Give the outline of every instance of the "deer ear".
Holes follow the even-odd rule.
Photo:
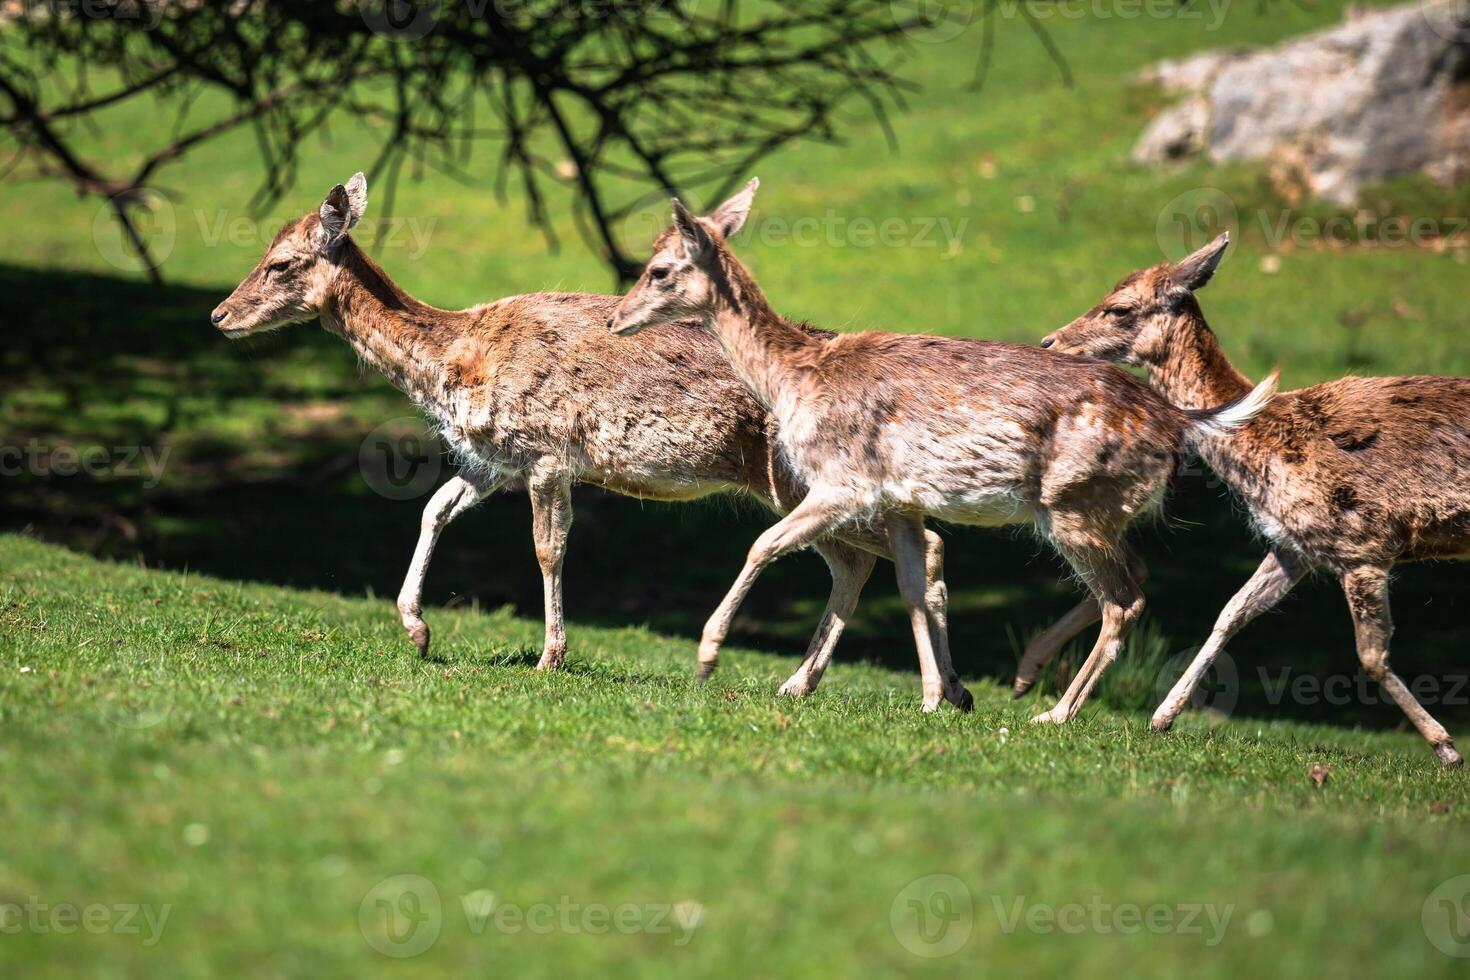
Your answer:
[[[738,232],[746,221],[753,202],[754,195],[759,186],[759,178],[752,178],[741,191],[719,206],[709,217],[725,238],[729,238]]]
[[[352,228],[359,222],[365,211],[367,204],[367,181],[365,175],[361,172],[356,172],[345,185],[349,211],[349,219],[347,227]]]
[[[679,232],[688,258],[692,261],[698,261],[714,246],[708,232],[699,220],[684,205],[679,199],[673,198],[672,204],[675,226]]]
[[[1214,240],[1182,260],[1174,266],[1170,274],[1170,281],[1176,286],[1192,292],[1204,287],[1211,279],[1219,265],[1229,244],[1229,232],[1224,232]]]
[[[331,244],[343,237],[352,224],[350,199],[344,185],[338,184],[329,191],[319,210],[320,221],[325,244]]]

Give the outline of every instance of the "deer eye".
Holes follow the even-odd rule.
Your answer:
[[[287,259],[270,263],[267,268],[271,272],[281,272],[286,270],[292,264],[291,260]]]
[[[1105,315],[1114,318],[1121,318],[1129,315],[1130,311],[1127,307],[1116,306],[1105,309]]]
[[[649,269],[649,278],[656,281],[666,279],[670,272],[670,267],[666,266],[654,267]]]

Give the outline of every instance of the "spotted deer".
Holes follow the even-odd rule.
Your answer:
[[[696,217],[675,199],[673,227],[659,238],[651,261],[607,323],[620,336],[692,319],[713,334],[736,372],[776,420],[779,447],[809,491],[802,502],[756,541],[738,578],[706,626],[698,654],[703,677],[714,669],[728,624],[761,570],[783,554],[842,530],[882,522],[893,554],[921,665],[936,663],[924,602],[924,517],[987,526],[1030,524],[1057,547],[1100,606],[1103,625],[1096,646],[1054,709],[1032,720],[1062,722],[1074,716],[1118,652],[1145,604],[1122,533],[1161,494],[1186,434],[1229,431],[1254,416],[1271,396],[1273,380],[1222,407],[1190,412],[1173,407],[1137,378],[1101,361],[1062,357],[1034,346],[875,332],[832,336],[814,333],[778,315],[726,242],[745,223],[758,183],[754,181],[706,218]],[[926,704],[947,695],[952,676],[928,668],[923,677]]]
[[[1323,567],[1338,579],[1349,603],[1361,665],[1397,703],[1446,766],[1462,763],[1449,734],[1422,706],[1388,664],[1392,627],[1387,583],[1394,563],[1417,560],[1470,557],[1470,378],[1420,377],[1353,377],[1280,394],[1252,422],[1229,431],[1198,430],[1192,433],[1195,450],[1245,504],[1269,551],[1259,568],[1221,611],[1210,636],[1153,716],[1154,729],[1169,729],[1218,654],[1240,629],[1276,604],[1310,571]],[[1231,363],[1203,315],[1195,293],[1211,281],[1229,243],[1227,233],[1175,264],[1164,263],[1126,276],[1100,303],[1042,342],[1053,350],[1147,367],[1154,387],[1172,403],[1195,407],[1242,396],[1252,385]]]
[[[422,616],[421,596],[432,553],[445,526],[495,490],[516,484],[529,490],[534,542],[544,584],[545,636],[538,669],[561,667],[566,653],[561,569],[572,518],[570,487],[585,482],[639,498],[684,501],[723,491],[743,491],[783,514],[801,499],[805,491],[775,450],[771,421],[730,369],[713,341],[691,330],[670,327],[635,345],[617,341],[602,329],[617,297],[569,293],[537,293],[510,297],[462,311],[439,310],[407,295],[353,240],[349,233],[366,208],[367,184],[361,173],[330,191],[319,209],[283,226],[249,276],[212,312],[212,323],[226,338],[237,339],[316,318],[421,407],[437,424],[460,464],[459,472],[435,493],[423,511],[420,534],[397,604],[403,624],[422,656],[429,653],[430,631]],[[780,691],[800,697],[816,688],[875,561],[889,552],[881,529],[856,529],[814,543],[833,575],[830,599],[804,659]],[[926,600],[941,644],[946,634],[942,550],[937,534],[924,537]],[[951,700],[966,710],[971,704],[969,693],[957,685]]]

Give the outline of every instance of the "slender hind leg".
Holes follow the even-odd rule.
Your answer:
[[[443,528],[505,482],[501,479],[477,482],[457,474],[435,492],[422,513],[420,533],[408,571],[396,603],[404,626],[422,657],[427,657],[430,641],[430,629],[421,617],[422,593],[433,551]]]
[[[562,581],[563,564],[569,532],[573,521],[569,474],[559,467],[540,465],[533,468],[527,483],[532,507],[534,545],[543,580],[544,616],[544,642],[542,654],[536,666],[536,670],[556,670],[564,664],[567,646],[564,617]]]
[[[1017,699],[1025,695],[1034,684],[1040,672],[1072,639],[1101,618],[1101,609],[1095,598],[1089,597],[1081,602],[1055,623],[1033,638],[1027,645],[1019,665],[1013,687],[1012,698]],[[1146,564],[1130,555],[1130,569],[1135,581],[1140,587],[1146,583],[1148,573]]]
[[[942,660],[936,648],[931,611],[929,605],[929,566],[930,544],[926,539],[922,519],[916,515],[890,514],[884,516],[889,539],[892,547],[900,592],[908,609],[919,659],[923,689],[923,711],[934,711],[943,698],[966,712],[973,708],[973,698],[960,682],[946,656]]]
[[[874,555],[830,537],[819,541],[814,546],[828,564],[833,580],[832,590],[825,611],[801,664],[779,690],[780,694],[798,697],[810,694],[820,682],[842,633],[857,604],[860,593],[876,562]]]
[[[1265,558],[1254,574],[1227,604],[1220,614],[1208,639],[1154,713],[1151,724],[1155,731],[1167,731],[1185,706],[1215,659],[1232,637],[1254,619],[1280,602],[1309,570],[1308,564],[1293,552],[1273,549]]]
[[[1388,665],[1389,643],[1393,630],[1388,597],[1387,581],[1389,571],[1387,567],[1359,566],[1342,575],[1342,583],[1353,617],[1359,658],[1364,668],[1398,704],[1421,734],[1430,744],[1445,766],[1459,766],[1462,761],[1447,731],[1429,714]]]
[[[750,550],[744,567],[729,591],[705,625],[699,648],[699,680],[706,680],[717,666],[719,652],[735,614],[764,567],[787,552],[803,547],[828,534],[853,514],[853,509],[843,502],[830,498],[823,499],[814,491],[783,519],[762,533]]]
[[[1129,569],[1131,557],[1122,544],[1100,540],[1096,533],[1089,534],[1070,530],[1061,519],[1056,519],[1053,531],[1059,547],[1100,601],[1103,624],[1094,648],[1067,690],[1052,710],[1035,716],[1031,721],[1061,723],[1073,718],[1096,686],[1102,674],[1118,656],[1128,633],[1141,615],[1144,607],[1144,597]]]

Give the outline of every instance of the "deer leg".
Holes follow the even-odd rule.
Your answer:
[[[1398,704],[1423,737],[1428,741],[1444,766],[1459,766],[1462,761],[1447,731],[1429,714],[1388,665],[1389,644],[1393,630],[1387,590],[1388,567],[1359,566],[1342,575],[1342,583],[1353,617],[1359,658],[1364,668]]]
[[[1070,543],[1065,535],[1058,535],[1058,543],[1063,552],[1096,596],[1102,611],[1102,627],[1092,652],[1054,709],[1031,718],[1033,722],[1063,723],[1072,719],[1093,691],[1102,675],[1120,653],[1127,634],[1141,615],[1144,607],[1144,597],[1132,575],[1127,558],[1117,556],[1122,545],[1109,546],[1092,535],[1076,534]]]
[[[1154,713],[1151,724],[1155,731],[1169,730],[1218,655],[1233,636],[1257,617],[1277,605],[1304,576],[1310,566],[1292,551],[1272,550],[1265,558],[1254,574],[1232,598],[1221,612],[1208,639]]]
[[[729,591],[705,625],[698,651],[699,668],[698,679],[706,681],[717,665],[719,652],[735,614],[764,567],[784,554],[802,547],[829,533],[853,514],[853,508],[832,499],[820,499],[814,491],[779,522],[761,534],[750,550],[744,567]]]
[[[931,584],[929,560],[932,550],[920,516],[896,514],[885,515],[885,523],[894,558],[900,592],[909,611],[920,667],[923,696],[922,708],[927,712],[936,710],[942,698],[967,711],[973,707],[973,698],[960,682],[945,654],[942,659],[937,649],[931,602],[934,596]]]
[[[543,580],[544,612],[544,642],[542,654],[536,666],[536,670],[556,670],[564,663],[567,648],[563,606],[562,573],[567,541],[573,518],[571,503],[569,473],[559,468],[538,466],[532,470],[528,483],[532,509],[534,545]]]
[[[1078,634],[1101,618],[1101,606],[1090,596],[1081,602],[1055,623],[1029,641],[1019,664],[1012,694],[1013,700],[1022,697],[1030,690],[1041,670]],[[1148,573],[1146,564],[1130,555],[1130,569],[1136,582],[1140,587],[1146,583]]]
[[[966,713],[973,710],[973,697],[960,681],[953,666],[947,617],[948,593],[944,575],[944,546],[942,538],[932,530],[924,529],[925,602],[937,665],[944,680],[945,689],[960,699],[951,703]]]
[[[800,666],[779,690],[780,694],[796,697],[808,695],[816,688],[832,656],[838,641],[857,604],[860,592],[870,575],[876,560],[873,555],[834,539],[825,539],[815,543],[814,547],[828,564],[833,580],[832,591],[822,618]]]
[[[430,629],[421,617],[422,592],[435,545],[444,527],[501,485],[504,480],[499,478],[487,483],[478,483],[457,474],[435,492],[422,513],[420,533],[409,569],[397,600],[397,606],[404,626],[422,657],[427,657],[430,640]]]

